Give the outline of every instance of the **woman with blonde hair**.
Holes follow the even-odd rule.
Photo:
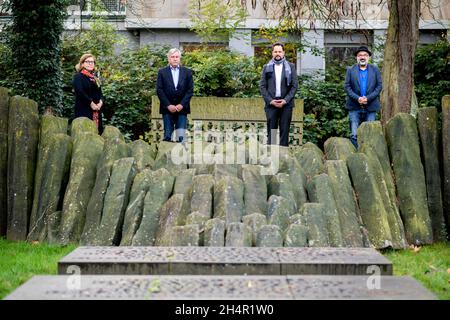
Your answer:
[[[96,61],[95,57],[91,54],[87,53],[82,55],[78,63],[75,67],[77,72],[73,79],[73,85],[75,96],[75,118],[82,117],[86,117],[92,120],[96,123],[99,133],[101,134],[103,130],[102,118],[101,114],[103,103],[103,98],[99,78],[95,75],[96,69],[95,65]]]

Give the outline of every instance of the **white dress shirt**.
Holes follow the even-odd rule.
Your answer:
[[[281,97],[281,81],[282,76],[283,64],[275,64],[274,66],[275,76],[276,88],[276,92],[275,96],[277,97]]]

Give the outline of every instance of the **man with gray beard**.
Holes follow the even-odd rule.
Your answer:
[[[379,98],[382,87],[381,73],[377,66],[369,64],[369,59],[372,54],[366,46],[361,46],[356,50],[355,55],[358,63],[348,68],[347,68],[344,88],[347,94],[346,108],[349,110],[349,121],[351,134],[350,139],[354,146],[358,149],[357,136],[357,129],[362,122],[369,121],[375,121],[377,112],[381,109]]]

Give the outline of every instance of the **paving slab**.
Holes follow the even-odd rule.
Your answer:
[[[368,274],[372,266],[377,266],[380,275],[392,275],[392,263],[374,249],[370,248],[284,248],[254,247],[79,247],[58,262],[58,273],[64,275],[73,266],[79,267],[81,274],[109,274],[146,275],[150,274],[165,275],[282,275],[290,274],[292,275],[307,274],[364,275]]]
[[[380,276],[378,289],[367,284],[372,282],[368,276],[322,276],[314,275],[292,276],[165,276],[85,275],[78,278],[71,276],[56,275],[54,276],[35,276],[8,296],[6,300],[50,299],[55,300],[101,300],[120,299],[153,300],[290,300],[306,299],[310,300],[327,299],[355,299],[370,300],[393,299],[397,300],[436,299],[434,295],[410,277]]]

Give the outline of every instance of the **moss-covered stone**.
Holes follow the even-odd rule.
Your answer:
[[[226,241],[225,243],[227,247],[251,247],[252,243],[252,233],[250,228],[246,225],[242,223],[231,223],[227,225],[226,237]]]
[[[363,240],[360,227],[359,218],[359,211],[356,199],[349,176],[346,163],[344,160],[325,160],[325,165],[329,179],[329,183],[332,190],[338,212],[341,231],[344,246],[351,247],[363,247]]]
[[[280,196],[272,195],[268,201],[268,212],[267,210],[269,224],[278,225],[283,231],[286,230],[289,225],[289,220],[290,216],[294,214],[294,211],[292,211],[292,206],[290,202],[286,199]]]
[[[378,185],[378,189],[387,215],[387,220],[389,225],[393,248],[398,249],[403,249],[407,247],[407,243],[403,223],[396,203],[391,200],[385,179],[384,180],[385,175],[383,172],[381,165],[373,148],[366,144],[359,149],[367,156],[367,160],[372,171],[375,179]]]
[[[129,157],[130,153],[129,146],[120,137],[118,138],[111,134],[104,144],[102,153],[98,161],[97,166],[95,183],[86,210],[86,219],[82,235],[80,241],[81,245],[91,245],[98,237],[98,229],[101,221],[103,208],[105,203],[104,200],[110,180],[112,168],[115,161],[122,158]]]
[[[325,206],[321,203],[305,203],[301,209],[301,214],[304,218],[308,232],[307,231],[308,242],[308,246],[313,247],[326,247],[330,246],[327,227],[326,210]]]
[[[85,133],[78,136],[73,143],[73,152],[72,156],[69,181],[64,198],[61,222],[60,236],[61,244],[78,243],[82,233],[86,218],[86,213],[87,207],[95,182],[97,162],[100,159],[103,148],[104,140],[95,133]]]
[[[269,196],[275,195],[280,196],[287,200],[289,204],[290,208],[290,212],[297,212],[297,203],[295,197],[294,191],[293,190],[294,188],[291,181],[290,175],[286,173],[277,173],[279,174],[269,177],[269,186],[268,188],[269,192]]]
[[[244,198],[245,212],[248,214],[255,212],[267,212],[267,189],[266,176],[262,175],[261,172],[262,167],[257,165],[242,165],[242,174],[244,186]]]
[[[209,219],[213,216],[213,210],[212,212],[213,204],[213,198],[214,180],[212,175],[207,175],[201,174],[193,177],[193,181],[191,193],[191,211],[197,211]]]
[[[8,210],[7,233],[7,239],[17,241],[26,239],[28,231],[29,218],[32,206],[37,147],[38,145],[39,120],[37,103],[32,100],[18,96],[10,97],[8,125],[8,159],[7,182],[8,190],[7,206]]]
[[[143,212],[144,204],[144,200],[148,190],[151,184],[152,178],[152,171],[147,168],[136,174],[133,181],[130,193],[128,205],[125,211],[124,220],[122,231],[121,241],[120,246],[132,246],[132,240],[139,227],[141,223]]]
[[[60,209],[69,175],[71,157],[72,153],[72,139],[67,134],[59,133],[49,137],[45,144],[42,148],[40,154],[42,159],[40,179],[35,181],[35,189],[38,193],[34,195],[33,209],[34,217],[30,224],[29,232],[27,241],[45,241],[47,238],[49,216],[54,212]]]
[[[362,220],[368,232],[369,239],[372,245],[377,248],[383,248],[392,246],[392,238],[386,210],[379,190],[378,183],[375,177],[374,170],[370,164],[368,157],[362,153],[357,153],[350,155],[347,159],[347,163],[360,209]]]
[[[8,128],[9,106],[9,99],[8,89],[0,87],[0,237],[6,235],[7,223],[7,170],[8,162],[7,164],[8,146]]]
[[[225,246],[225,234],[226,226],[224,220],[217,218],[208,220],[205,224],[204,239],[204,246],[217,247],[221,247]]]
[[[398,197],[400,201],[400,210],[405,227],[406,237],[409,243],[416,244],[427,244],[432,243],[433,239],[430,216],[428,210],[425,178],[424,171],[420,156],[419,139],[417,129],[416,120],[410,114],[399,113],[389,120],[386,126],[387,139],[394,172],[396,181]]]
[[[154,245],[161,215],[160,211],[163,205],[165,204],[172,192],[174,183],[174,177],[165,169],[163,168],[153,172],[152,173],[151,183],[144,200],[144,206],[142,218],[139,228],[133,238],[132,245],[143,246]]]
[[[73,120],[70,127],[70,134],[73,139],[74,140],[78,138],[81,134],[88,133],[97,134],[98,132],[95,122],[86,117],[80,117]]]
[[[125,142],[124,138],[122,134],[119,129],[113,126],[107,125],[106,125],[101,136],[105,141],[111,139],[115,140],[119,140],[123,142]]]
[[[297,224],[291,224],[287,229],[284,241],[284,246],[287,247],[305,247],[308,245],[308,241],[307,237],[308,233],[308,228],[305,226]]]
[[[40,122],[39,139],[36,168],[34,182],[34,193],[33,204],[30,217],[30,223],[28,239],[31,241],[38,240],[38,234],[42,229],[43,223],[38,229],[37,226],[38,213],[37,210],[39,202],[38,196],[40,196],[43,176],[43,168],[47,162],[49,154],[48,151],[48,145],[51,138],[56,134],[67,134],[68,126],[68,120],[64,118],[60,118],[50,115],[43,115]]]
[[[304,170],[307,177],[312,177],[319,174],[323,173],[325,170],[323,162],[323,153],[318,147],[311,143],[307,143],[298,151],[294,153],[299,163]]]
[[[256,240],[259,229],[263,226],[267,224],[267,220],[266,216],[260,213],[255,212],[247,215],[243,217],[243,223],[248,226],[249,226],[252,232],[252,245],[256,247]]]
[[[419,108],[417,117],[422,152],[421,154],[425,171],[427,196],[429,212],[432,226],[434,241],[446,241],[446,230],[443,210],[443,206],[441,188],[441,179],[439,155],[439,145],[440,141],[438,133],[438,116],[436,108]]]
[[[199,236],[200,232],[198,224],[191,224],[189,225],[172,227],[170,234],[171,236],[170,242],[170,246],[199,246]]]
[[[340,137],[331,137],[325,141],[324,146],[325,155],[328,160],[345,160],[352,153],[356,152],[355,148],[349,139]]]
[[[101,220],[98,230],[98,234],[95,238],[95,244],[104,246],[119,245],[121,238],[121,234],[124,218],[125,210],[128,203],[131,185],[137,171],[134,158],[129,157],[116,160],[113,165],[109,185],[106,192]]]
[[[245,211],[244,204],[244,185],[241,179],[230,176],[224,176],[214,183],[214,218],[220,218],[225,220],[227,226],[231,223],[239,223],[244,215]]]
[[[156,235],[155,245],[160,246],[170,246],[171,233],[172,227],[183,225],[185,221],[187,214],[187,203],[183,194],[173,194],[162,207],[160,211],[159,223],[158,228]]]
[[[447,229],[447,233],[450,233],[450,95],[447,95],[442,98],[442,157],[443,161],[442,165],[443,169],[443,203],[444,213],[444,217],[446,221]]]
[[[257,234],[256,246],[259,247],[282,247],[283,245],[283,238],[281,229],[278,226],[274,225],[263,225],[259,230]]]
[[[328,231],[329,246],[338,247],[344,246],[344,242],[341,229],[340,219],[329,176],[324,173],[313,177],[311,181],[309,181],[307,185],[308,195],[312,202],[320,203],[324,204],[326,225]]]
[[[175,181],[173,193],[175,194],[177,193],[184,194],[187,198],[187,200],[190,200],[191,191],[193,184],[193,179],[195,175],[196,171],[196,169],[187,169],[180,171],[178,175],[175,177]]]
[[[288,174],[290,181],[292,185],[292,189],[295,199],[296,204],[296,208],[299,209],[303,204],[307,202],[307,198],[306,185],[307,178],[305,172],[295,157],[290,153],[282,153],[280,156],[280,172]]]
[[[147,168],[153,168],[155,161],[153,155],[154,150],[149,144],[142,140],[135,140],[129,144],[131,151],[131,156],[135,158],[137,169],[139,172]]]

